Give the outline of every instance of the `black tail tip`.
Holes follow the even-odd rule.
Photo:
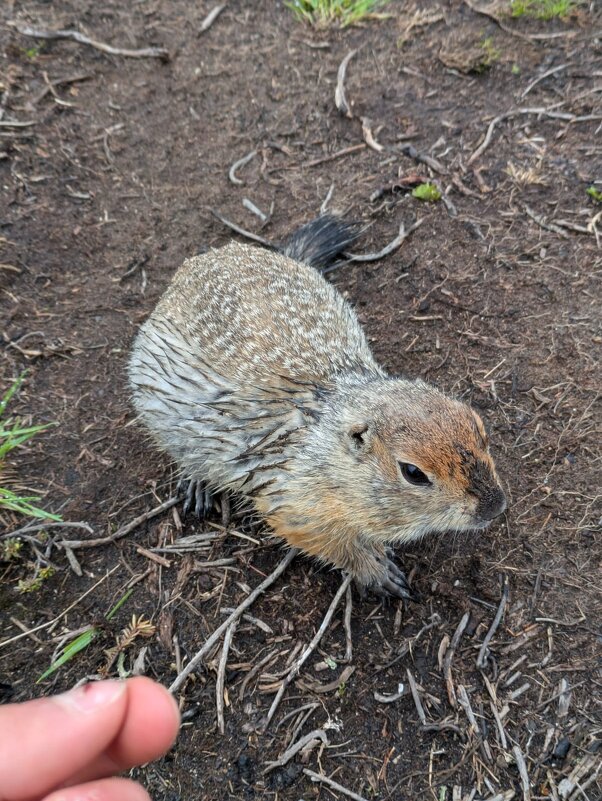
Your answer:
[[[363,228],[357,223],[348,221],[330,214],[323,214],[298,229],[289,237],[281,248],[282,253],[290,258],[304,263],[319,270],[323,270],[339,255],[361,235]]]

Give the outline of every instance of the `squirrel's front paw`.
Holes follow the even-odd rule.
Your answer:
[[[407,581],[405,574],[399,568],[392,559],[385,555],[380,561],[383,568],[383,575],[370,586],[370,590],[379,595],[396,597],[405,600],[415,600],[415,597]]]

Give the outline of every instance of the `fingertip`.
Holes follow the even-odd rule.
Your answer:
[[[44,797],[41,801],[151,801],[150,796],[141,785],[128,779],[114,778],[95,781],[59,790]]]
[[[145,676],[131,678],[127,683],[128,689],[128,710],[132,703],[142,708],[146,706],[152,709],[153,716],[160,722],[166,736],[171,737],[165,750],[172,745],[176,738],[180,727],[181,717],[178,705],[173,695],[161,684]]]
[[[163,686],[146,677],[136,677],[126,681],[126,708],[121,728],[109,746],[100,757],[74,776],[74,780],[81,782],[88,781],[94,778],[106,777],[138,765],[144,764],[162,756],[171,748],[177,736],[180,723],[180,716],[175,700]]]
[[[164,755],[172,746],[178,734],[180,723],[180,714],[173,696],[161,685],[147,677],[137,677],[127,681],[127,710],[122,728],[117,738],[108,750],[107,755],[119,765],[126,767],[137,764],[141,764]]]

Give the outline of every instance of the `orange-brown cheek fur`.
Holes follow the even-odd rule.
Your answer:
[[[385,478],[391,482],[399,481],[399,468],[397,463],[391,454],[390,449],[385,446],[378,436],[374,441],[372,447],[373,455],[377,461],[381,472]]]
[[[342,543],[348,542],[354,539],[354,532],[342,524],[337,527],[337,521],[344,521],[348,506],[334,493],[326,493],[319,501],[312,499],[311,506],[308,502],[307,511],[295,506],[294,520],[291,521],[290,511],[285,507],[281,512],[271,513],[265,503],[259,497],[256,501],[257,510],[264,514],[266,521],[276,535],[284,539],[290,546],[299,548],[308,553],[329,560],[341,547]]]

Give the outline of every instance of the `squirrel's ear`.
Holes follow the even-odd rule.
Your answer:
[[[346,431],[348,441],[348,445],[351,452],[356,453],[363,453],[368,451],[371,447],[373,436],[373,432],[371,424],[367,421],[361,421],[349,425]]]

